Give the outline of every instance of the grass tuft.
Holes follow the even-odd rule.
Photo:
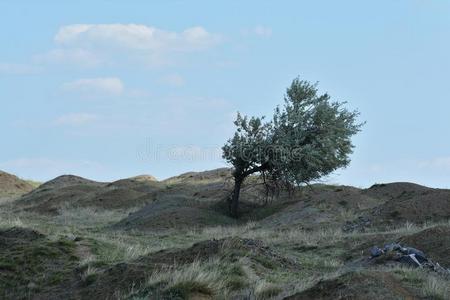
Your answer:
[[[426,279],[423,291],[424,292],[424,296],[429,297],[433,299],[443,299],[441,300],[448,299],[448,298],[450,294],[450,284],[448,280],[444,280],[444,279],[433,276],[430,276]]]
[[[282,288],[272,283],[266,281],[262,281],[257,284],[257,285],[255,289],[255,294],[257,299],[268,299],[272,298],[276,296],[282,292]]]
[[[223,279],[218,268],[211,268],[211,266],[220,263],[216,261],[212,261],[207,263],[203,263],[199,261],[192,262],[192,264],[178,268],[176,267],[163,271],[155,273],[148,279],[146,285],[149,286],[163,286],[163,293],[171,297],[180,297],[184,299],[188,298],[190,294],[197,293],[212,296],[218,294],[226,288],[226,284]]]

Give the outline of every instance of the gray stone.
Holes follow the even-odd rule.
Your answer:
[[[382,255],[384,251],[379,248],[375,246],[370,249],[371,258],[372,257],[378,257]]]
[[[391,244],[386,244],[384,247],[384,251],[386,252],[397,251],[403,248],[402,247],[400,244],[396,243],[389,243]]]
[[[427,260],[426,255],[421,251],[417,249],[410,247],[406,247],[402,249],[403,251],[401,252],[408,255],[413,254],[418,258],[422,259]]]

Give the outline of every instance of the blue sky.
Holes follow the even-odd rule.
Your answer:
[[[232,121],[236,111],[251,115],[270,115],[276,105],[281,104],[285,90],[294,77],[318,82],[322,92],[327,91],[335,100],[347,101],[349,109],[358,109],[367,124],[354,141],[356,146],[350,166],[331,175],[327,180],[334,183],[368,186],[376,182],[411,181],[435,187],[450,187],[450,1],[333,1],[109,1],[58,1],[0,1],[0,41],[0,132],[2,139],[0,150],[0,169],[28,178],[43,180],[70,173],[98,180],[112,180],[140,174],[151,174],[161,179],[191,170],[202,170],[225,166],[218,149],[234,131]]]

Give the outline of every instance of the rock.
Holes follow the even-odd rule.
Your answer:
[[[417,259],[414,254],[409,254],[411,255],[405,255],[401,256],[398,260],[399,262],[410,266],[417,267],[422,267],[422,265]]]
[[[386,244],[384,247],[384,251],[386,252],[395,251],[400,249],[403,247],[400,244],[396,243],[389,243],[391,244]]]
[[[343,225],[342,230],[345,232],[349,232],[356,231],[363,232],[366,230],[364,229],[368,227],[372,224],[371,220],[364,216],[361,216],[356,219],[357,220],[351,221],[345,221],[347,222]]]
[[[382,255],[384,251],[379,248],[375,246],[374,248],[373,246],[370,250],[371,257],[378,257]]]
[[[418,249],[411,247],[405,247],[400,244],[396,243],[385,244],[383,250],[375,246],[370,249],[371,260],[372,258],[375,262],[380,261],[380,257],[385,262],[389,261],[404,264],[413,267],[419,267],[428,269],[447,276],[450,276],[450,270],[447,270],[439,265],[439,263],[434,262],[426,256],[424,252]]]
[[[421,251],[417,249],[410,247],[406,247],[402,249],[405,254],[409,255],[413,254],[417,257],[426,260],[426,255]]]

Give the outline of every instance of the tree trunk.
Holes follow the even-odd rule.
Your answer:
[[[246,177],[254,173],[263,171],[267,169],[269,164],[265,163],[260,166],[250,169],[246,170],[246,171],[241,168],[236,168],[233,173],[234,179],[235,180],[234,189],[231,199],[230,198],[229,208],[231,216],[235,218],[238,218],[239,214],[239,199],[241,187]]]
[[[241,186],[244,179],[244,178],[239,177],[235,177],[234,191],[233,192],[230,204],[230,212],[232,217],[237,218],[238,218],[239,212],[239,199]]]

